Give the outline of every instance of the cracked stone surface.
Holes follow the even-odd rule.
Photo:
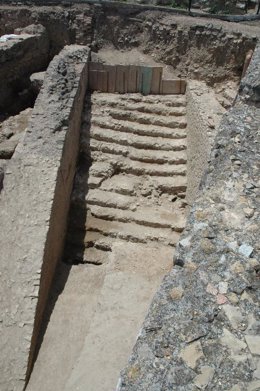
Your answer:
[[[240,95],[231,110],[224,116],[211,153],[207,175],[189,216],[187,225],[174,257],[174,267],[164,280],[152,303],[128,364],[122,373],[118,385],[119,391],[166,390],[185,391],[203,389],[218,391],[260,390],[259,373],[259,309],[260,289],[259,272],[260,268],[259,257],[259,143],[260,103],[259,88],[259,60],[260,47],[258,47],[248,72],[240,87]],[[171,292],[176,292],[181,284],[183,295],[177,301]],[[196,267],[189,267],[192,262]]]

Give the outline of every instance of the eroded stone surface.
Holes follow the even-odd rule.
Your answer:
[[[258,358],[259,334],[257,323],[259,315],[259,211],[259,171],[259,167],[255,157],[259,155],[259,127],[260,115],[259,102],[251,81],[259,86],[259,70],[257,66],[260,48],[258,48],[247,76],[242,83],[241,92],[235,105],[224,118],[213,146],[207,176],[204,180],[202,189],[192,209],[181,243],[187,238],[188,245],[179,245],[174,259],[175,266],[165,279],[153,301],[127,367],[122,373],[118,388],[120,391],[149,390],[173,390],[187,391],[202,387],[208,382],[206,389],[214,391],[233,390],[257,390],[259,386],[257,367],[254,360]],[[204,353],[196,363],[192,361],[193,373],[187,371],[187,361],[179,362],[180,354],[191,349],[190,338],[192,334]],[[176,301],[171,299],[170,292],[181,284],[184,291],[182,298]],[[201,375],[205,367],[213,368],[214,376],[202,382]],[[184,265],[190,262],[196,263],[197,268],[191,273]],[[130,368],[139,368],[134,378],[129,376]],[[254,214],[244,213],[243,208],[254,209]],[[178,372],[183,374],[182,379],[171,375]],[[166,347],[169,353],[167,357],[162,353]],[[192,353],[187,358],[192,360]]]

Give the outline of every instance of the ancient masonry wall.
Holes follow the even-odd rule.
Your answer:
[[[0,247],[5,250],[0,253],[1,270],[0,281],[0,327],[1,339],[0,386],[1,390],[23,390],[28,370],[32,362],[36,342],[49,290],[56,265],[62,254],[70,197],[78,151],[82,107],[88,79],[87,71],[89,54],[89,48],[75,45],[63,49],[61,53],[53,59],[48,68],[42,89],[37,99],[23,142],[19,144],[7,166],[0,198],[1,205],[0,226],[4,227],[0,234]]]
[[[190,391],[199,389],[213,391],[256,391],[260,389],[260,367],[259,304],[260,295],[259,276],[260,265],[259,258],[259,160],[260,87],[259,82],[260,46],[258,46],[248,71],[240,86],[240,93],[235,104],[223,119],[212,150],[206,180],[188,218],[187,226],[177,247],[173,269],[165,278],[152,303],[140,333],[127,367],[122,373],[117,387],[117,391],[171,391]]]
[[[17,99],[17,84],[25,83],[26,77],[29,81],[30,74],[38,71],[45,70],[49,61],[49,39],[45,28],[40,25],[36,25],[32,26],[28,26],[27,29],[20,29],[18,38],[0,44],[0,62],[1,66],[0,75],[0,112],[4,113],[7,107],[13,104],[13,100]]]
[[[196,197],[202,177],[207,167],[208,161],[214,140],[222,117],[226,110],[221,105],[217,100],[213,91],[204,83],[193,80],[189,80],[187,84],[186,96],[187,100],[187,148],[188,152],[187,161],[187,186],[186,199],[188,204],[192,205]]]

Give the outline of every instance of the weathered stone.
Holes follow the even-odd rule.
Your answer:
[[[227,304],[222,307],[224,312],[228,319],[231,325],[234,329],[239,329],[244,321],[244,318],[241,313],[238,307],[235,307],[228,304]]]
[[[252,253],[254,249],[253,247],[247,244],[244,244],[239,247],[239,253],[245,256],[246,257],[250,257],[250,256]]]
[[[195,379],[194,378],[194,383],[198,388],[203,390],[206,389],[209,384],[213,378],[215,372],[214,368],[207,366],[202,366],[200,369],[201,374],[197,375]]]
[[[182,287],[180,286],[181,287],[177,287],[173,288],[170,292],[170,295],[173,300],[180,300],[182,298],[183,294],[183,292],[184,292]]]
[[[258,335],[245,335],[245,338],[248,346],[250,350],[253,355],[260,355],[260,336]]]
[[[245,342],[235,337],[229,330],[225,329],[223,331],[223,335],[220,339],[221,344],[222,344],[228,348],[231,352],[233,356],[236,355],[241,355],[246,348],[247,346]]]
[[[197,361],[204,356],[203,353],[203,351],[201,345],[199,341],[194,341],[196,342],[193,342],[188,345],[181,351],[180,356],[190,368],[194,369],[197,365]]]

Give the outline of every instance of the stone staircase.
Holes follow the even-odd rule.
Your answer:
[[[174,247],[185,225],[186,159],[186,103],[184,95],[163,96],[132,94],[121,95],[117,94],[94,93],[87,98],[83,117],[80,158],[74,187],[65,255],[65,261],[72,264],[84,263],[99,264],[105,263],[114,239],[143,244],[151,242]]]
[[[174,247],[185,224],[186,158],[185,96],[158,96],[124,95],[95,93],[87,97],[83,117],[79,158],[72,196],[64,259],[65,263],[60,263],[56,274],[52,295],[51,315],[31,378],[26,390],[31,391],[39,390],[39,384],[44,384],[44,391],[99,391],[116,390],[119,372],[126,364],[151,300],[163,278],[172,266],[172,258]]]

